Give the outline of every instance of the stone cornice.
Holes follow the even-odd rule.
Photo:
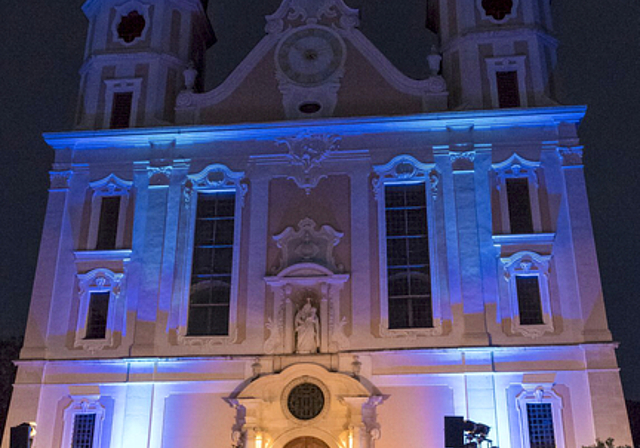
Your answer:
[[[463,111],[383,117],[335,118],[299,121],[287,121],[267,123],[255,123],[231,125],[207,125],[87,131],[80,131],[64,133],[44,133],[44,139],[51,147],[57,150],[69,149],[84,150],[103,148],[150,148],[150,142],[162,138],[176,139],[176,147],[187,145],[201,144],[219,141],[269,141],[299,134],[302,128],[313,133],[332,133],[343,137],[353,135],[434,132],[446,132],[447,127],[462,123],[473,126],[476,131],[522,127],[542,127],[557,126],[560,122],[579,124],[586,112],[586,106],[562,106],[560,107],[498,110]]]

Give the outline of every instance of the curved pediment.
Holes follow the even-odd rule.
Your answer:
[[[447,110],[446,82],[438,74],[440,57],[425,48],[425,57],[429,57],[432,68],[430,77],[423,80],[414,80],[403,74],[356,28],[359,24],[358,11],[350,8],[341,0],[284,0],[277,12],[267,18],[266,35],[224,82],[218,87],[206,93],[194,93],[189,88],[181,92],[177,100],[178,121],[182,124],[214,124],[248,122],[280,121],[289,119],[408,114]]]

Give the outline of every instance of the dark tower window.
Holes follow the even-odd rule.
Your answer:
[[[136,11],[132,11],[127,15],[122,17],[117,29],[118,35],[120,39],[127,43],[131,43],[137,38],[141,36],[146,24],[145,18]]]
[[[515,234],[528,234],[533,233],[533,224],[530,195],[529,192],[529,183],[527,178],[511,178],[506,180],[507,197],[509,214],[510,228],[510,233]]]
[[[413,184],[391,185],[385,186],[385,202],[388,292],[389,329],[412,328],[427,328],[433,326],[432,317],[431,290],[425,183]]]
[[[96,250],[111,250],[116,249],[119,216],[121,197],[119,196],[103,196],[101,203],[100,216],[96,246]]]
[[[111,129],[118,129],[130,127],[130,122],[133,98],[133,92],[115,92],[113,98],[110,126]]]
[[[482,0],[482,6],[486,14],[494,19],[498,21],[502,20],[509,14],[510,14],[513,8],[513,0]]]
[[[197,210],[195,229],[190,301],[188,319],[188,335],[228,335],[233,256],[235,201],[235,192],[221,192],[210,194],[202,193],[198,195]]]
[[[106,336],[108,313],[108,309],[110,296],[110,292],[106,291],[107,292],[94,292],[90,293],[89,309],[88,310],[86,334],[85,339],[104,339]]]
[[[507,108],[520,107],[520,101],[518,79],[518,75],[517,71],[500,71],[496,73],[496,78],[498,94],[498,104],[500,108]]]
[[[541,302],[539,280],[538,276],[516,276],[516,282],[517,296],[519,311],[519,319],[521,325],[540,325],[544,323]]]

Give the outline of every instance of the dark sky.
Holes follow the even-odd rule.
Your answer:
[[[636,0],[554,0],[553,4],[556,32],[560,43],[558,72],[561,82],[561,104],[588,104],[588,114],[580,130],[583,143],[587,146],[585,156],[586,176],[609,322],[615,339],[621,343],[618,353],[627,398],[640,400],[640,339],[638,335],[640,312],[640,10]],[[46,204],[49,169],[54,156],[41,139],[42,132],[70,130],[77,96],[78,72],[83,57],[86,23],[79,0],[1,0],[0,5],[0,43],[0,218],[0,337],[22,334],[24,328]],[[350,6],[360,8],[362,13],[362,30],[396,66],[409,76],[424,77],[426,73],[425,57],[432,38],[424,28],[425,16],[424,0],[347,0]],[[219,41],[209,54],[209,87],[219,84],[263,36],[264,15],[274,12],[280,0],[210,0],[209,10]]]

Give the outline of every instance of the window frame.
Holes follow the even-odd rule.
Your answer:
[[[115,273],[109,269],[99,268],[84,274],[77,274],[79,304],[74,345],[93,352],[113,345],[113,334],[117,331],[124,331],[124,303],[121,299],[121,293],[124,277],[124,273]],[[91,293],[103,293],[109,291],[109,298],[105,338],[96,339],[86,339],[88,327],[88,316],[91,297]]]
[[[401,155],[394,158],[385,165],[374,166],[373,188],[378,207],[379,273],[380,283],[379,292],[380,320],[379,329],[381,337],[401,337],[434,336],[442,334],[441,288],[438,280],[439,270],[435,204],[441,194],[439,187],[441,176],[433,164],[425,164],[408,155]],[[387,258],[386,210],[385,195],[385,185],[424,184],[426,191],[426,210],[427,214],[429,263],[431,282],[432,327],[389,329],[389,312]]]
[[[528,414],[527,403],[539,403],[550,404],[553,418],[553,423],[555,448],[565,448],[565,441],[563,427],[563,413],[562,415],[563,403],[561,397],[553,391],[552,384],[524,384],[523,389],[516,397],[517,410],[519,418],[521,441],[523,448],[531,448],[531,443],[529,429]]]
[[[518,83],[518,94],[520,102],[519,108],[524,108],[528,107],[528,102],[526,84],[526,56],[522,55],[509,56],[485,58],[486,69],[489,81],[492,107],[496,109],[500,109],[498,90],[497,72],[516,72]]]
[[[550,301],[549,282],[550,263],[551,255],[541,255],[535,252],[527,251],[520,251],[508,257],[499,258],[502,264],[503,274],[507,284],[511,322],[511,331],[515,334],[520,334],[527,337],[536,338],[541,337],[545,332],[554,332],[553,318]],[[526,325],[520,324],[519,302],[516,281],[516,276],[534,277],[538,279],[540,298],[540,304],[542,311],[542,323]]]
[[[104,252],[124,249],[124,240],[127,224],[127,212],[131,196],[131,190],[134,182],[122,180],[114,174],[111,174],[104,178],[90,183],[90,187],[93,191],[91,202],[91,208],[88,239],[87,247],[92,251]],[[97,249],[99,227],[101,218],[102,202],[104,197],[114,197],[119,195],[120,201],[118,215],[117,230],[115,246],[113,249]]]
[[[197,174],[188,175],[183,188],[186,219],[186,244],[184,254],[184,267],[182,275],[182,283],[178,324],[178,342],[184,345],[229,344],[234,343],[237,339],[237,310],[238,288],[240,269],[240,248],[243,210],[245,196],[248,188],[244,180],[245,172],[234,172],[224,165],[220,164],[211,164]],[[235,193],[234,233],[232,263],[228,335],[188,335],[188,318],[191,294],[191,277],[192,273],[198,198],[198,194],[208,193],[231,192]]]
[[[507,179],[527,179],[528,183],[529,202],[530,206],[533,231],[534,235],[542,232],[542,227],[539,197],[539,184],[537,171],[540,167],[540,162],[536,162],[525,159],[514,153],[507,160],[491,165],[495,175],[495,186],[499,195],[501,234],[528,235],[524,234],[512,233],[507,187]]]
[[[119,6],[115,6],[116,13],[111,24],[112,42],[128,47],[135,45],[146,40],[151,24],[149,13],[150,5],[138,2],[139,1],[131,0]],[[126,42],[119,37],[118,29],[122,16],[126,16],[133,11],[136,11],[144,17],[146,23],[141,35],[130,42]]]
[[[104,407],[99,401],[99,396],[87,396],[83,397],[73,397],[72,401],[64,411],[63,419],[64,423],[62,441],[62,447],[67,448],[72,448],[73,439],[75,428],[75,416],[83,414],[95,414],[94,430],[93,437],[92,448],[101,448],[103,426],[106,412]]]
[[[111,123],[113,108],[113,104],[115,93],[132,93],[132,102],[128,128],[132,128],[136,126],[137,122],[137,117],[139,102],[141,96],[142,78],[122,78],[118,79],[111,79],[103,80],[106,86],[105,101],[105,113],[103,121],[103,125],[104,129],[111,129]]]

